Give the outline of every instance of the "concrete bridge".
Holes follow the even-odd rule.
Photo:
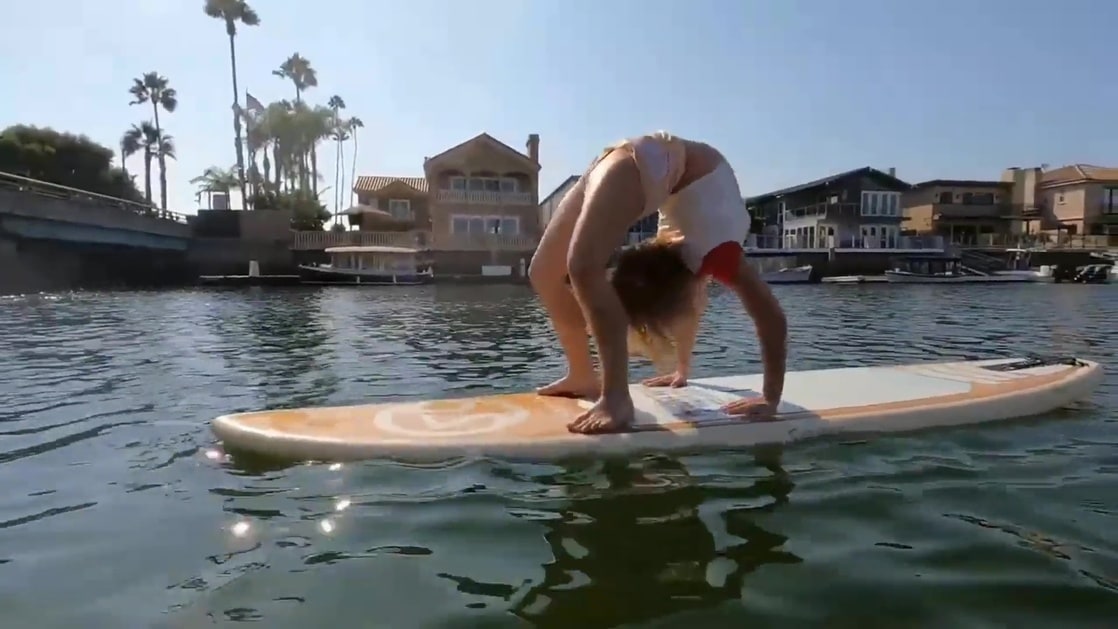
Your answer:
[[[0,172],[0,233],[16,238],[94,244],[104,244],[143,248],[185,251],[189,244],[191,229],[184,215],[125,200]]]
[[[191,241],[191,227],[184,215],[125,200],[0,172],[0,294],[18,292],[63,289],[110,281],[126,272],[132,276],[149,275],[153,281],[174,276],[185,266],[186,253]]]

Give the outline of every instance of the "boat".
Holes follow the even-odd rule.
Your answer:
[[[792,267],[771,271],[766,271],[761,273],[762,278],[766,283],[775,284],[810,283],[813,269],[812,265],[803,265],[805,266]]]
[[[886,270],[884,274],[887,282],[895,283],[948,284],[977,283],[1020,283],[1037,281],[1033,274],[1010,271],[985,273],[966,267],[960,263],[960,258],[956,256],[936,255],[938,256],[914,256],[895,260],[893,269]]]
[[[332,261],[324,264],[298,264],[304,284],[356,285],[369,286],[403,285],[408,286],[430,283],[433,274],[430,267],[419,271],[417,260],[418,250],[404,247],[380,246],[343,246],[324,249]]]
[[[887,281],[884,276],[876,275],[845,275],[841,276],[831,276],[822,278],[821,283],[844,285],[875,283],[883,283]]]

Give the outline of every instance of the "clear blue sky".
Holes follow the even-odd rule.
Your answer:
[[[1118,2],[1103,0],[936,0],[922,3],[897,0],[375,0],[255,0],[262,25],[242,29],[237,41],[240,85],[265,102],[293,96],[290,84],[270,74],[290,53],[300,52],[318,69],[320,85],[306,98],[323,103],[336,92],[367,125],[359,137],[358,174],[421,175],[422,159],[483,131],[521,150],[529,132],[541,134],[542,197],[569,174],[581,171],[604,143],[659,128],[714,143],[731,159],[745,193],[751,195],[859,166],[894,167],[909,182],[938,177],[997,178],[1004,166],[1075,163],[1118,164],[1118,75],[1115,71]],[[172,209],[193,212],[196,206],[189,180],[210,164],[233,164],[228,47],[222,24],[202,14],[203,0],[38,0],[7,5],[0,25],[1,125],[28,123],[83,133],[113,148],[126,127],[151,115],[149,107],[128,107],[130,79],[152,69],[169,77],[180,94],[180,108],[161,120],[177,141],[179,157],[169,168]],[[143,171],[139,157],[127,164],[132,172]],[[333,182],[332,163],[323,176]]]

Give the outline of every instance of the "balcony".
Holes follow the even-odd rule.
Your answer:
[[[746,250],[759,252],[788,251],[826,251],[832,248],[846,251],[859,249],[878,250],[915,250],[942,251],[945,245],[945,239],[940,236],[903,236],[895,235],[887,237],[864,237],[854,234],[837,236],[818,237],[814,240],[806,237],[784,237],[776,235],[750,235],[746,243]]]
[[[387,232],[365,231],[332,232],[322,231],[295,231],[292,246],[292,250],[323,250],[330,247],[349,246],[386,246],[422,248],[424,232]]]
[[[469,205],[497,205],[501,206],[518,205],[535,205],[533,195],[528,192],[467,191],[463,190],[441,189],[437,191],[436,200],[440,202],[457,203]]]
[[[932,204],[932,215],[938,220],[958,218],[990,218],[994,219],[1011,217],[1012,211],[1010,206],[1002,204],[993,205],[987,204]]]
[[[449,234],[432,234],[430,249],[446,251],[514,251],[531,252],[535,250],[539,239],[530,236],[517,234],[465,233],[451,233]]]
[[[827,203],[820,203],[787,210],[784,211],[783,220],[786,222],[806,218],[822,218],[829,217],[833,218],[841,216],[857,216],[860,212],[860,204],[848,203],[829,204]]]
[[[535,250],[538,239],[527,235],[478,233],[452,234],[436,234],[426,231],[394,232],[354,231],[344,232],[298,231],[293,234],[292,250],[321,251],[327,248],[343,246],[389,246],[415,248],[421,250],[466,251],[517,251],[530,252]]]

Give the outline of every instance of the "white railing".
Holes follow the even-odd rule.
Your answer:
[[[860,249],[880,250],[885,249],[910,250],[943,250],[946,244],[942,236],[929,236],[861,237],[857,236],[845,237],[834,237],[830,236],[813,239],[802,237],[771,235],[750,235],[746,242],[746,249],[762,251],[775,250],[815,250],[824,251],[832,248],[841,250]]]
[[[480,233],[450,234],[436,234],[425,231],[392,232],[359,231],[337,232],[315,231],[296,231],[294,235],[292,249],[299,250],[323,250],[330,247],[349,246],[392,246],[417,248],[425,250],[460,251],[491,251],[495,250],[518,251],[534,251],[538,242],[537,238],[525,235]]]
[[[334,232],[322,231],[295,231],[294,235],[292,249],[299,250],[322,250],[326,248],[344,246],[387,246],[410,247],[423,246],[422,232],[385,232],[363,231]]]
[[[508,192],[453,190],[437,190],[437,200],[443,202],[483,205],[534,205],[533,194],[526,192]]]
[[[457,233],[441,234],[432,234],[430,248],[434,250],[453,251],[490,251],[494,250],[517,251],[534,251],[538,243],[538,239],[527,235],[507,234],[473,233]]]

